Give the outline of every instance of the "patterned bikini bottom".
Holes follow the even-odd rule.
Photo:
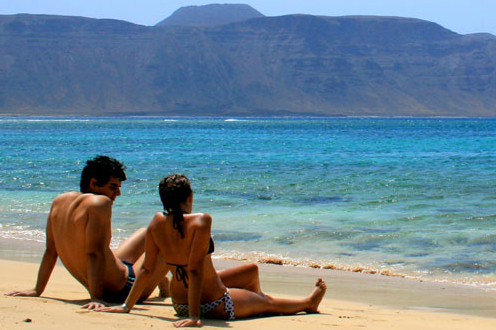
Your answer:
[[[224,302],[225,306],[224,307],[225,312],[229,315],[229,320],[235,320],[235,315],[234,304],[232,298],[230,297],[229,290],[226,290],[222,297],[212,302],[203,304],[200,305],[200,313],[202,317]],[[176,312],[179,316],[188,317],[189,315],[189,305],[185,304],[173,303],[173,306]]]

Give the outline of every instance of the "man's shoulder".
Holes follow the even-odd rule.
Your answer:
[[[88,193],[89,194],[82,194],[81,199],[77,206],[78,209],[83,212],[88,216],[88,221],[97,220],[98,223],[102,220],[106,221],[104,222],[110,221],[112,210],[112,203],[111,199],[105,196]]]
[[[89,207],[100,208],[112,207],[112,200],[106,196],[102,195],[98,195],[90,193],[86,193],[81,195],[82,201],[81,201],[85,206]]]
[[[102,195],[98,195],[90,193],[83,193],[75,191],[71,191],[60,194],[53,201],[53,205],[59,205],[66,204],[64,205],[73,204],[77,204],[77,206],[90,207],[108,207],[112,205],[112,201],[106,196]]]
[[[65,192],[55,197],[53,201],[54,204],[65,203],[65,202],[74,200],[80,196],[82,194],[76,191],[68,191],[70,192]]]

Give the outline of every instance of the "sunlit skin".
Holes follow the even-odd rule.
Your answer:
[[[120,260],[131,262],[138,270],[143,260],[144,244],[146,229],[139,230],[123,243],[114,251],[110,250],[112,204],[121,193],[121,181],[115,177],[111,177],[108,182],[100,186],[96,184],[96,179],[90,178],[88,193],[72,192],[63,193],[54,199],[48,216],[46,234],[46,249],[41,263],[35,288],[27,290],[8,292],[9,296],[40,296],[45,288],[58,257],[59,256],[67,270],[90,292],[91,302],[82,307],[92,309],[106,306],[102,299],[104,289],[115,292],[120,290],[125,285],[128,275],[128,269]],[[157,285],[160,279],[153,279],[141,295],[140,300],[146,299]]]

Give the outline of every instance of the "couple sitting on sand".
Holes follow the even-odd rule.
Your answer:
[[[265,314],[292,314],[303,311],[315,313],[326,291],[326,284],[318,278],[315,289],[306,299],[283,299],[273,298],[261,292],[257,265],[253,263],[216,272],[210,256],[214,250],[214,243],[211,236],[211,217],[205,213],[191,213],[193,208],[193,193],[188,179],[183,175],[173,174],[160,181],[159,192],[165,211],[156,213],[147,229],[140,229],[113,251],[110,249],[112,204],[120,192],[121,182],[125,180],[124,165],[117,160],[106,156],[99,156],[87,161],[81,177],[81,192],[66,192],[54,198],[48,218],[46,233],[46,249],[41,263],[35,288],[30,290],[9,292],[10,296],[40,296],[44,290],[58,257],[71,274],[89,290],[91,301],[82,308],[113,312],[129,312],[136,302],[146,300],[158,285],[162,296],[170,294],[176,314],[187,318],[174,322],[175,327],[201,326],[200,317],[227,319],[243,318]],[[120,306],[106,307],[106,303],[124,303]],[[166,275],[168,270],[173,273],[170,285]]]

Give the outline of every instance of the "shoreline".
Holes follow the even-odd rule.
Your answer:
[[[403,310],[416,310],[431,311],[461,315],[489,318],[496,320],[496,294],[491,290],[473,286],[454,283],[444,283],[377,274],[357,273],[349,271],[257,263],[259,267],[263,292],[277,295],[305,297],[312,290],[316,279],[321,276],[326,282],[328,287],[325,299],[337,300],[343,302]],[[32,268],[30,286],[34,285],[38,267],[44,248],[44,243],[14,239],[2,239],[0,241],[0,264],[13,261],[28,265]],[[214,258],[214,263],[217,269],[221,269],[248,262],[229,259]],[[67,277],[72,278],[59,261],[56,267]],[[8,267],[4,267],[6,276],[15,277]],[[78,283],[73,280],[84,292],[84,288]]]
[[[469,279],[460,277],[448,276],[444,277],[422,276],[407,273],[397,272],[389,268],[377,268],[377,269],[359,265],[345,265],[314,262],[310,260],[301,262],[297,260],[288,259],[280,256],[268,254],[246,253],[225,253],[219,251],[213,255],[213,259],[220,260],[224,260],[235,263],[255,263],[261,265],[271,265],[281,267],[286,267],[298,269],[303,268],[313,269],[325,271],[330,270],[345,273],[353,273],[365,275],[373,275],[405,279],[418,282],[435,283],[439,285],[457,285],[463,287],[490,291],[496,294],[496,276],[489,278],[484,278],[482,274],[479,278],[473,277]],[[44,246],[44,242],[29,239],[0,237],[0,259],[37,262],[41,259]],[[120,242],[114,242],[110,245],[112,249],[116,248]]]

